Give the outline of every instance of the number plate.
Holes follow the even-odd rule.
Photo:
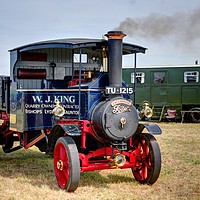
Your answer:
[[[134,93],[134,89],[131,87],[106,87],[106,94],[133,94]]]

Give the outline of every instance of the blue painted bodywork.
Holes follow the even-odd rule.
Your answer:
[[[53,115],[52,111],[56,104],[54,103],[58,100],[65,109],[65,113],[64,118],[77,119],[80,117],[80,119],[90,120],[92,110],[99,102],[103,96],[103,90],[108,84],[108,73],[99,73],[96,77],[89,82],[81,85],[80,98],[81,102],[79,103],[79,89],[78,85],[69,87],[65,89],[51,89],[29,90],[19,90],[11,96],[12,114],[16,115],[17,120],[16,124],[11,126],[21,132],[33,130],[38,130],[52,128],[52,119],[51,121]],[[80,104],[80,114],[79,111],[79,106]],[[56,86],[59,88],[59,84]]]

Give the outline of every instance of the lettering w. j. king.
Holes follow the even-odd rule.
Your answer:
[[[32,99],[34,103],[54,103],[58,101],[61,103],[63,103],[74,104],[75,102],[75,96],[73,95],[68,96],[54,95],[49,95],[45,96],[39,95],[32,95]]]

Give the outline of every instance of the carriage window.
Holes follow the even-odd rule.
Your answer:
[[[74,63],[80,63],[80,54],[74,54]],[[81,54],[81,63],[87,63],[87,54]]]
[[[136,83],[144,83],[145,79],[144,80],[145,76],[145,73],[143,72],[137,72],[136,75]],[[134,73],[131,73],[131,83],[134,83],[135,75]]]
[[[156,84],[161,84],[166,83],[166,72],[154,72],[153,75],[153,83]]]
[[[192,83],[200,81],[199,80],[199,72],[197,71],[189,71],[191,72],[187,71],[189,72],[184,72],[184,82],[187,83]]]

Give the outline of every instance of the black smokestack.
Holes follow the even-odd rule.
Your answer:
[[[108,56],[109,74],[109,86],[114,87],[121,87],[122,85],[122,51],[123,47],[122,44],[122,40],[125,35],[123,32],[119,31],[109,31],[106,35],[108,38]]]
[[[169,16],[158,13],[153,13],[145,17],[137,18],[127,18],[120,23],[118,27],[115,28],[115,30],[121,30],[126,32],[129,37],[141,37],[156,41],[165,38],[171,38],[175,46],[187,47],[187,48],[191,46],[196,44],[195,42],[200,39],[200,8],[198,8],[190,12],[184,13],[177,13],[173,15],[169,15]]]

